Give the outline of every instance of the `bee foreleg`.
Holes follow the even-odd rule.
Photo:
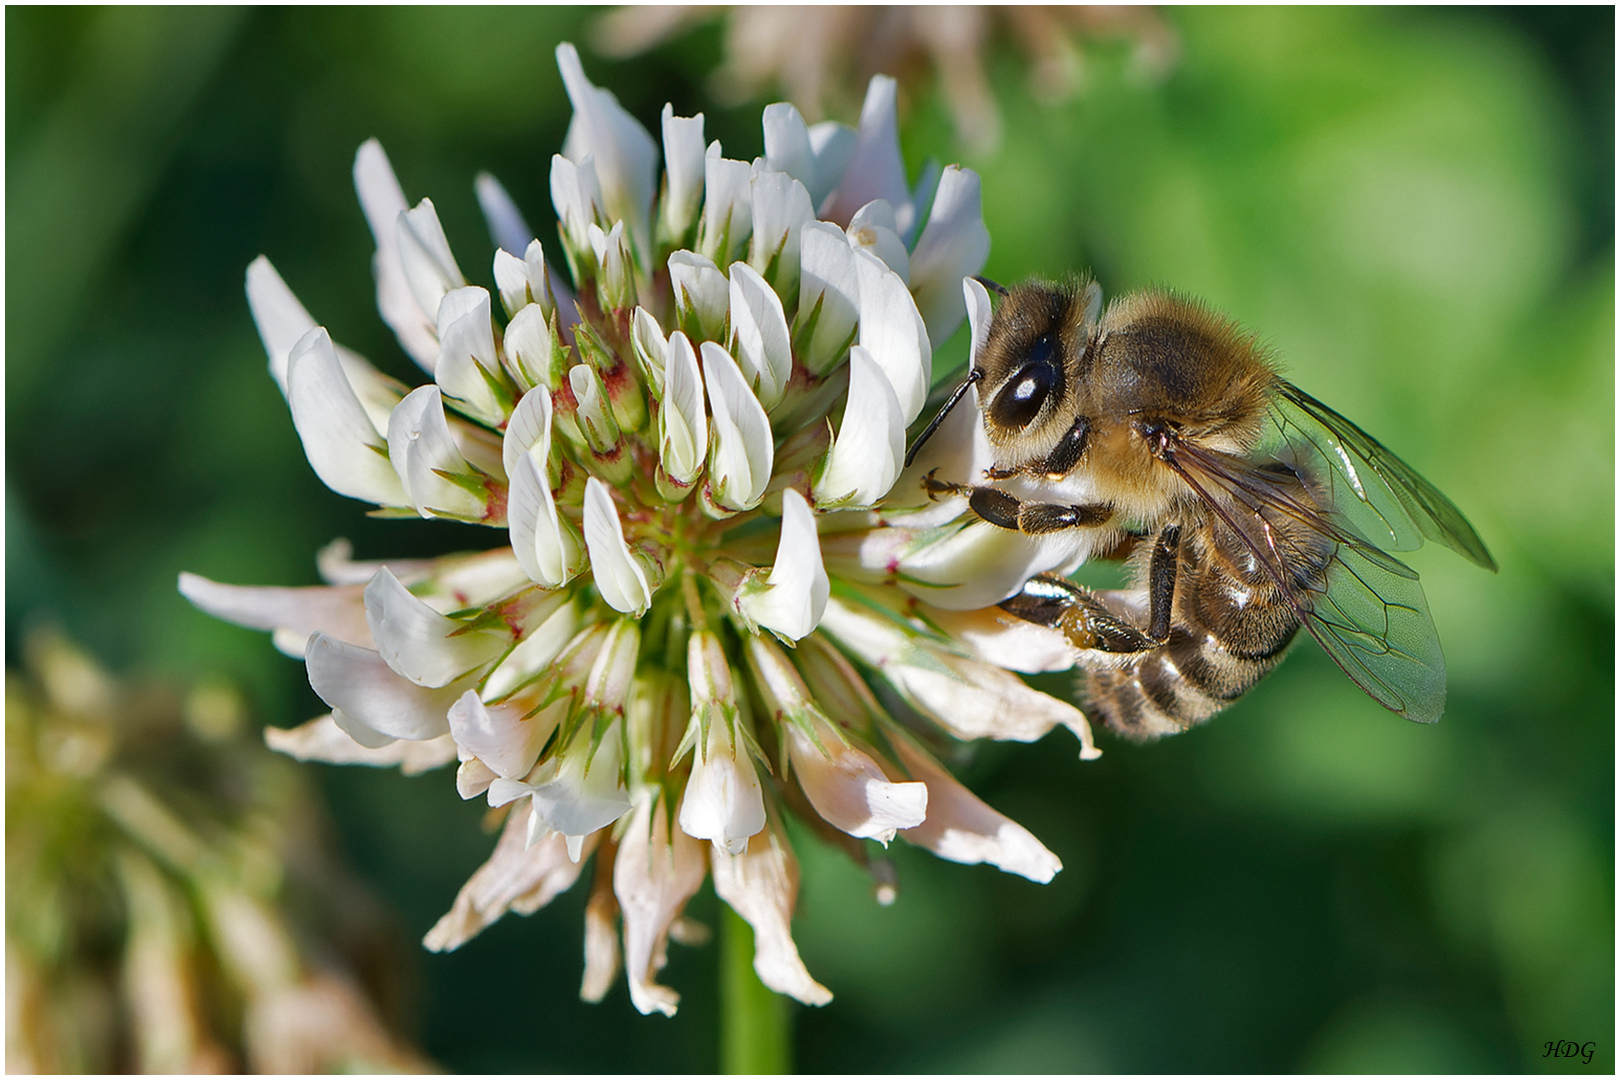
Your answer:
[[[1102,526],[1114,517],[1113,507],[1107,503],[1082,505],[1024,502],[994,487],[967,487],[958,489],[967,491],[970,509],[983,520],[999,527],[1032,535],[1039,535],[1077,528]]]
[[[1072,529],[1105,525],[1115,516],[1113,507],[1106,503],[1077,505],[1025,502],[995,487],[965,485],[938,479],[931,473],[923,479],[923,486],[932,499],[947,495],[967,495],[970,509],[981,519],[1000,528],[1019,531],[1028,535],[1040,535]]]

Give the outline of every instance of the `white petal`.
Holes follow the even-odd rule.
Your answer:
[[[509,318],[515,317],[519,311],[531,302],[529,281],[526,264],[522,258],[503,249],[496,250],[493,263],[493,274],[502,305]]]
[[[695,630],[687,641],[687,681],[691,708],[694,713],[716,704],[726,707],[735,707],[735,689],[729,662],[720,639],[714,631],[705,628]],[[716,737],[711,733],[707,749],[700,748],[698,755],[701,759],[711,752]],[[727,735],[727,753],[731,754],[731,744]]]
[[[633,317],[632,326],[632,347],[647,383],[657,394],[661,394],[664,381],[665,356],[668,345],[658,321],[644,308],[638,306]]]
[[[316,552],[317,571],[321,579],[332,585],[366,585],[385,561],[354,560],[352,543],[345,538],[336,538]],[[434,574],[439,564],[434,559],[393,559],[385,562],[400,580],[414,584]]]
[[[583,865],[569,860],[562,835],[552,834],[530,848],[526,843],[529,809],[525,806],[513,810],[491,855],[459,890],[451,910],[439,920],[423,939],[424,946],[437,953],[457,948],[510,910],[534,912],[573,885]]]
[[[395,736],[375,730],[367,723],[349,716],[335,707],[330,714],[334,724],[338,729],[362,747],[368,750],[384,749],[398,741]],[[434,736],[436,740],[444,736]]]
[[[471,414],[497,427],[506,420],[506,414],[489,381],[500,378],[500,367],[496,356],[489,293],[481,287],[470,286],[445,293],[438,310],[438,329],[441,345],[434,369],[435,380],[445,395],[461,403]]]
[[[471,468],[457,447],[445,418],[439,387],[430,384],[414,390],[396,406],[390,420],[388,435],[388,455],[399,480],[422,517],[447,516],[481,520],[485,514],[485,504],[469,491],[445,478],[444,474],[471,475]]]
[[[396,222],[399,255],[412,296],[425,314],[435,318],[444,294],[467,285],[456,263],[431,200],[423,199],[417,206],[401,213]]]
[[[478,758],[474,756],[460,762],[456,774],[456,791],[463,800],[470,800],[485,793],[493,782],[499,778],[498,774],[487,766]],[[452,706],[451,713],[453,714],[457,706]]]
[[[345,718],[383,736],[402,739],[430,739],[448,732],[447,710],[465,688],[455,685],[439,689],[422,688],[394,672],[376,651],[342,643],[319,632],[312,636],[306,651],[306,663],[310,684],[323,701],[343,715],[335,718],[341,725]],[[345,728],[352,735],[355,729]]]
[[[934,500],[925,493],[921,480],[930,473],[937,473],[939,478],[972,483],[994,464],[995,454],[987,439],[976,385],[970,387],[917,454],[910,467],[904,469],[887,503],[891,511],[887,516],[889,523],[928,528],[948,523],[967,511],[966,499],[956,496]],[[974,279],[963,280],[975,342],[970,349],[969,369],[975,366],[991,319],[990,305],[984,286]],[[918,513],[901,518],[892,511],[901,506],[918,506]],[[983,310],[975,314],[981,302]]]
[[[377,140],[371,138],[357,150],[353,171],[354,183],[376,245],[373,268],[377,283],[377,304],[383,319],[395,333],[405,351],[421,366],[430,372],[439,348],[433,318],[435,309],[423,310],[413,296],[401,259],[397,233],[397,221],[408,205],[386,155]]]
[[[531,387],[544,387],[549,390],[556,390],[561,384],[558,356],[549,320],[541,304],[531,303],[517,311],[507,327],[503,341],[503,351],[510,362],[515,365],[519,376]]]
[[[625,963],[633,1005],[644,1015],[657,1011],[669,1016],[675,1013],[680,994],[655,982],[655,973],[662,964],[670,925],[702,884],[705,868],[702,844],[677,829],[670,829],[664,799],[653,800],[650,792],[638,800],[635,813],[623,837],[614,864],[614,891],[623,913]]]
[[[317,325],[265,256],[261,255],[250,264],[246,273],[246,293],[252,315],[269,359],[270,372],[283,393],[287,393],[288,355],[301,338]]]
[[[662,206],[664,225],[670,238],[681,239],[696,219],[703,194],[705,147],[703,113],[687,119],[674,116],[672,106],[666,103],[661,115],[661,121],[667,189]]]
[[[289,588],[237,586],[218,583],[191,573],[179,574],[179,591],[201,611],[251,629],[288,632],[283,636],[298,643],[297,652],[289,654],[302,658],[304,644],[314,631],[323,631],[340,640],[366,647],[373,645],[359,586],[318,586]]]
[[[475,178],[476,196],[487,223],[491,238],[497,248],[519,257],[535,239],[533,231],[507,191],[493,175],[487,172],[479,172]]]
[[[923,783],[891,783],[870,756],[844,740],[841,732],[815,706],[801,677],[776,643],[762,636],[750,636],[745,642],[746,656],[767,710],[781,718],[778,727],[787,744],[789,760],[810,803],[827,822],[855,837],[877,839],[886,845],[897,829],[914,827],[926,817],[927,792]]]
[[[587,231],[589,225],[605,215],[602,196],[597,179],[594,160],[588,155],[577,163],[561,155],[553,155],[550,176],[550,188],[554,207],[563,227],[564,239],[577,256],[589,251]]]
[[[767,412],[782,400],[791,373],[792,359],[788,328],[780,299],[763,277],[745,263],[732,263],[729,272],[729,307],[732,326],[732,344],[739,366]]]
[[[288,400],[295,426],[312,467],[325,484],[337,493],[387,506],[409,505],[409,497],[382,450],[384,443],[349,382],[324,328],[317,327],[304,336],[293,349],[288,362]]]
[[[797,296],[799,287],[800,239],[803,226],[815,219],[813,205],[804,184],[784,173],[766,170],[758,174],[752,184],[752,218],[753,232],[749,248],[749,264],[769,281],[780,298],[789,299]]]
[[[633,247],[645,258],[650,249],[649,217],[656,190],[659,155],[657,143],[641,124],[622,107],[612,93],[589,83],[573,44],[558,44],[555,55],[574,113],[565,145],[565,155],[578,162],[586,154],[593,156],[609,221],[625,220],[629,228]]]
[[[925,161],[910,194],[910,202],[915,214],[920,215],[924,208],[931,208],[931,202],[935,198],[941,179],[942,171],[937,160],[930,158]],[[914,219],[911,229],[911,237],[907,237],[908,247],[912,247],[909,240],[916,235],[916,229],[922,222]]]
[[[510,641],[505,635],[484,631],[467,632],[467,624],[447,618],[411,594],[385,566],[364,589],[365,609],[372,636],[383,659],[395,671],[423,687],[441,687],[491,662],[505,650]]]
[[[291,349],[317,325],[265,257],[261,256],[249,266],[246,276],[247,297],[269,359],[271,374],[285,395],[287,391],[287,370]],[[381,374],[360,356],[334,343],[340,364],[362,406],[375,426],[386,427],[387,414],[403,395],[405,389],[394,380]]]
[[[724,159],[713,150],[719,144],[711,144],[710,152],[705,156],[704,205],[699,242],[700,252],[717,263],[729,263],[744,250],[752,231],[752,166],[749,162]]]
[[[521,685],[539,676],[561,652],[579,629],[579,611],[570,593],[559,592],[554,595],[554,606],[538,605],[530,614],[531,624],[524,627],[524,635],[515,647],[492,671],[483,684],[483,694],[492,701],[503,698]]]
[[[660,460],[666,473],[679,484],[693,484],[703,467],[708,448],[708,424],[704,403],[703,381],[694,349],[684,333],[676,331],[668,342],[662,392],[664,406],[658,416]]]
[[[584,971],[581,982],[580,996],[585,1002],[598,1003],[606,996],[617,976],[621,962],[618,936],[619,906],[613,895],[611,876],[599,873],[594,878],[584,914]]]
[[[816,176],[816,164],[810,141],[809,131],[799,111],[790,103],[775,103],[765,107],[762,118],[765,166],[769,170],[786,174],[799,181],[807,189],[814,184]]]
[[[620,618],[613,622],[604,636],[601,647],[593,660],[584,685],[584,704],[587,709],[624,716],[635,673],[640,648],[640,627],[635,618]]]
[[[855,149],[838,188],[820,214],[822,218],[842,225],[848,223],[858,209],[875,199],[885,199],[895,209],[902,237],[908,237],[915,223],[911,219],[910,193],[900,152],[896,106],[897,83],[892,77],[877,75],[871,79],[863,106]]]
[[[870,611],[835,601],[830,601],[821,628],[846,650],[876,669],[913,706],[961,739],[993,738],[998,740],[1035,741],[1060,724],[1069,728],[1082,741],[1083,756],[1095,756],[1089,725],[1079,709],[1030,687],[1005,670],[953,654]]]
[[[636,297],[631,256],[626,240],[623,221],[616,221],[608,232],[594,223],[587,228],[587,235],[600,269],[597,281],[597,290],[603,306],[609,310],[617,310],[634,306]]]
[[[796,339],[808,320],[815,318],[814,332],[799,358],[813,374],[823,375],[840,361],[853,336],[861,308],[860,287],[855,264],[856,255],[842,230],[826,222],[814,221],[802,226],[800,240],[801,270],[798,308],[795,329]]]
[[[788,744],[789,757],[804,793],[819,815],[831,825],[857,838],[869,838],[887,844],[899,829],[911,828],[925,821],[928,802],[928,789],[920,782],[891,783],[876,762],[864,752],[842,742],[831,724],[818,720],[817,731],[820,748],[794,724],[783,724],[781,729]]]
[[[571,837],[583,837],[617,820],[631,808],[623,782],[623,722],[615,722],[592,754],[590,732],[578,732],[565,750],[540,765],[527,782],[499,779],[490,784],[489,801],[493,807],[525,794],[531,795],[531,806],[544,826]],[[533,821],[530,835],[536,835]]]
[[[291,729],[264,728],[265,743],[271,749],[302,761],[314,761],[335,764],[355,764],[376,767],[399,767],[404,775],[411,776],[443,766],[456,759],[455,745],[448,734],[424,741],[396,740],[376,749],[363,746],[335,724],[332,714],[326,714]]]
[[[599,373],[590,364],[578,363],[568,370],[569,387],[575,400],[576,408],[573,419],[590,447],[599,453],[608,454],[617,450],[622,441],[622,433],[612,413],[605,385]]]
[[[533,456],[525,454],[518,458],[509,478],[507,515],[510,540],[514,554],[530,579],[547,588],[559,588],[580,571],[581,565],[579,541],[571,526],[558,512],[543,468]],[[546,393],[543,388],[530,392]]]
[[[735,853],[746,849],[748,838],[764,829],[766,818],[760,782],[746,748],[735,744],[728,724],[717,717],[710,722],[707,746],[695,758],[681,801],[678,822],[681,829],[692,838],[712,841],[718,848]]]
[[[926,605],[922,613],[925,619],[949,637],[965,646],[979,660],[1012,671],[1031,673],[1072,670],[1080,653],[1060,631],[1015,617],[995,606],[968,611],[950,611]]]
[[[498,776],[507,779],[520,779],[532,769],[542,749],[567,707],[565,702],[557,702],[550,708],[525,718],[529,703],[523,702],[486,706],[476,691],[469,690],[448,710],[448,720],[452,737],[459,748],[473,754]]]
[[[818,208],[825,205],[844,178],[854,155],[859,139],[857,131],[835,121],[825,121],[809,127],[808,134],[812,153],[815,159],[815,182],[805,182],[813,203]]]
[[[783,490],[783,514],[780,539],[772,569],[762,589],[756,592],[746,588],[738,598],[739,608],[750,621],[795,641],[805,638],[819,624],[830,594],[830,584],[823,565],[814,514],[804,497],[794,488]]]
[[[890,568],[898,573],[898,582],[905,591],[934,605],[955,611],[992,606],[1018,591],[1030,577],[1046,572],[1068,573],[1085,560],[1096,537],[1074,535],[1087,530],[1071,530],[1056,534],[1027,535],[978,520],[956,529],[923,534],[924,542],[908,546],[899,560],[889,559]]]
[[[503,437],[502,450],[503,467],[509,476],[514,472],[519,458],[525,455],[533,455],[538,463],[544,463],[550,454],[552,433],[553,405],[550,394],[543,386],[528,391],[514,409]]]
[[[951,165],[943,171],[927,224],[911,256],[911,288],[932,344],[936,347],[956,332],[964,315],[957,283],[978,273],[983,267],[990,249],[990,237],[982,217],[980,179],[975,171]]]
[[[961,280],[966,314],[970,324],[971,339],[969,367],[977,366],[979,354],[986,344],[993,319],[993,311],[987,288],[975,277],[966,276]]]
[[[859,289],[860,322],[857,343],[867,348],[894,388],[905,425],[915,420],[925,402],[932,377],[931,349],[925,327],[905,283],[879,259],[865,252],[856,251],[855,260]]]
[[[791,919],[798,893],[798,867],[785,841],[773,829],[756,834],[743,854],[713,853],[711,857],[715,892],[753,927],[755,942],[754,970],[764,985],[774,991],[788,995],[808,1005],[824,1005],[832,1000],[832,994],[808,974],[791,935]]]
[[[851,245],[878,258],[904,282],[910,282],[910,259],[905,245],[898,233],[893,209],[885,200],[876,200],[857,211],[846,230]]]
[[[920,825],[900,833],[901,838],[931,851],[938,857],[964,864],[987,863],[1045,885],[1063,868],[1060,860],[1024,828],[981,801],[932,758],[903,735],[890,740],[898,757],[913,777],[926,783],[929,794],[927,819]]]
[[[864,346],[851,348],[849,364],[849,389],[840,428],[815,481],[813,493],[819,505],[865,507],[877,503],[893,486],[904,458],[906,425],[892,385]]]
[[[763,408],[749,387],[736,363],[724,349],[712,342],[703,342],[701,364],[713,419],[714,433],[708,468],[714,497],[723,506],[736,510],[752,509],[762,500],[774,462],[774,445],[769,421]]]
[[[437,610],[448,612],[489,605],[510,595],[530,584],[509,547],[499,548],[472,554],[442,556],[433,561],[434,574],[419,584],[413,583],[416,593]],[[394,571],[399,564],[390,560],[389,568]],[[405,574],[396,573],[404,581],[411,581]]]
[[[607,487],[597,477],[588,477],[584,496],[584,534],[594,578],[604,600],[615,610],[640,617],[651,604],[652,589],[640,558],[630,550],[625,541],[618,512]]]
[[[709,340],[719,340],[723,334],[730,294],[729,283],[714,261],[706,256],[683,250],[670,254],[668,266],[677,309],[686,328]]]

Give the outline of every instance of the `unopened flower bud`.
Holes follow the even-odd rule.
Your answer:
[[[704,406],[704,386],[696,355],[684,333],[677,330],[668,343],[666,365],[663,371],[663,406],[658,417],[660,464],[663,476],[672,482],[670,494],[683,498],[702,472],[708,448],[708,423]]]
[[[662,204],[660,223],[661,234],[676,248],[686,247],[690,232],[696,223],[703,195],[705,151],[703,113],[690,118],[674,117],[672,107],[666,104],[661,117],[667,188]]]
[[[695,340],[722,341],[728,313],[729,283],[711,258],[688,251],[676,251],[669,257],[668,265],[680,328]]]
[[[604,311],[621,311],[633,308],[637,302],[631,255],[624,232],[624,222],[615,222],[611,231],[605,232],[593,223],[588,229],[588,236],[600,270],[596,283],[598,302]]]
[[[709,494],[721,510],[742,511],[760,504],[770,477],[774,456],[774,446],[769,419],[728,352],[713,342],[702,343],[702,369],[714,424],[709,460]]]
[[[704,206],[699,238],[699,251],[716,264],[727,265],[744,251],[752,230],[752,165],[748,162],[722,158],[718,141],[708,147],[704,163]]]

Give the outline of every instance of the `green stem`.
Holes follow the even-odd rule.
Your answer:
[[[754,938],[752,928],[727,905],[721,905],[719,954],[721,1015],[720,1068],[724,1074],[782,1074],[791,1072],[791,1018],[788,1000],[764,987],[753,970]]]

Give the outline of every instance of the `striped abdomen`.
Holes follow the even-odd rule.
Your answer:
[[[1246,692],[1275,667],[1300,627],[1297,613],[1277,585],[1238,537],[1223,525],[1206,523],[1184,527],[1178,556],[1171,632],[1165,644],[1152,650],[1088,666],[1087,686],[1090,702],[1116,732],[1140,740],[1176,733],[1211,717]],[[1306,587],[1321,575],[1325,557],[1318,565],[1293,567],[1296,583]]]

